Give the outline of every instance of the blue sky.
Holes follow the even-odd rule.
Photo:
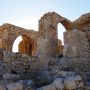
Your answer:
[[[4,23],[10,23],[15,25],[20,26],[27,29],[31,29],[38,30],[38,21],[44,13],[55,11],[56,12],[62,16],[66,17],[67,18],[72,21],[76,19],[82,15],[82,14],[90,12],[90,0],[0,0],[0,25],[2,25]],[[62,32],[65,31],[63,27],[60,24],[58,28],[60,28],[62,29],[58,31],[59,38],[62,38]]]
[[[71,20],[72,21],[76,19],[82,14],[89,12],[90,12],[90,0],[0,0],[0,25],[2,25],[4,23],[10,23],[20,26],[24,27],[28,29],[34,29],[36,30],[38,25],[38,21],[43,14],[48,12],[51,11],[51,12],[54,11],[67,18]]]

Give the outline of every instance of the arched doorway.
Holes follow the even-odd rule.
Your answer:
[[[65,27],[66,31],[68,31],[72,30],[72,22],[69,20],[54,12],[50,12],[45,14],[44,15],[39,21],[39,32],[41,36],[49,41],[48,44],[49,49],[48,47],[47,49],[48,55],[53,56],[53,57],[57,55],[58,53],[58,49],[59,45],[58,44],[58,24],[60,23]]]
[[[22,34],[22,41],[20,42],[18,48],[19,46],[19,53],[24,54],[32,55],[32,51],[33,51],[34,44],[31,38],[24,34],[23,36]]]
[[[60,23],[59,22],[57,26],[58,38],[58,44],[57,51],[58,55],[63,55],[63,51],[64,43],[64,38],[63,34],[66,30],[64,26]]]
[[[60,23],[59,23],[57,27],[58,27],[58,39],[60,39],[62,43],[63,46],[64,44],[64,39],[63,34],[66,30],[64,26]]]
[[[13,44],[12,51],[12,52],[16,52],[14,53],[19,52],[18,44],[19,46],[19,44],[22,40],[22,36],[18,36],[14,42]]]
[[[13,52],[17,52],[21,54],[26,54],[32,56],[35,52],[35,50],[36,46],[34,45],[36,45],[33,39],[32,39],[25,34],[24,34],[21,36],[17,37],[13,45]]]

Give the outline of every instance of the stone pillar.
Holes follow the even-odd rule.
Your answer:
[[[57,53],[57,48],[58,42],[57,44],[58,40],[58,36],[57,29],[57,25],[55,24],[54,26],[52,22],[52,24],[50,23],[51,21],[50,20],[52,19],[48,20],[44,18],[40,20],[39,23],[39,32],[41,37],[43,37],[43,38],[48,40],[49,42],[47,44],[47,49],[48,55],[53,56],[55,56]]]

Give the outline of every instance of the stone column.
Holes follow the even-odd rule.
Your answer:
[[[41,19],[39,22],[39,32],[41,37],[43,37],[43,38],[48,40],[49,42],[47,44],[48,49],[47,47],[47,49],[48,55],[53,56],[55,56],[57,53],[57,48],[56,48],[58,44],[57,41],[58,43],[58,36],[57,29],[57,25],[55,24],[54,26],[52,22],[52,25],[50,22],[52,21],[48,21],[52,19],[50,19],[48,20],[44,18],[45,19]]]

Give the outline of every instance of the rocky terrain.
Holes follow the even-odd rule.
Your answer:
[[[22,55],[13,53],[8,51],[4,51],[3,50],[2,55],[4,55],[4,59],[2,56],[2,59],[4,60],[0,61],[0,90],[84,90],[84,84],[83,80],[81,76],[75,72],[71,71],[69,71],[67,67],[63,67],[63,61],[64,61],[62,57],[58,58],[59,57],[53,58],[55,57],[48,57],[48,63],[47,67],[42,66],[39,64],[43,64],[40,60],[39,58],[30,57],[30,56],[23,54]],[[46,63],[45,61],[44,64]]]

